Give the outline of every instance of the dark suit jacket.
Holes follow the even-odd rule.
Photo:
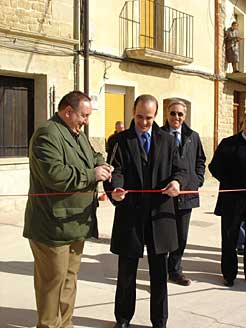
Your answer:
[[[125,256],[138,257],[143,257],[144,241],[144,230],[146,214],[146,207],[144,193],[135,193],[129,192],[123,201],[119,202],[112,202],[116,205],[111,244],[111,252]],[[121,187],[126,190],[133,189],[144,189],[142,162],[144,160],[139,142],[135,130],[134,122],[132,122],[130,129],[126,130],[119,134],[117,138],[118,146],[115,157],[112,163],[115,169],[113,175],[111,183],[106,182],[104,185],[106,190],[112,190],[117,187]],[[184,184],[186,171],[180,160],[174,138],[167,133],[161,130],[155,122],[152,129],[150,157],[152,189],[160,189],[166,186],[171,180],[175,179]],[[160,254],[177,249],[177,234],[172,197],[158,193],[151,193],[149,196],[149,219],[152,225],[154,248],[155,253]]]
[[[246,142],[243,138],[240,131],[240,133],[223,139],[216,150],[212,160],[208,167],[211,173],[220,183],[219,190],[228,189],[242,189],[246,188]],[[226,192],[224,193],[219,193],[215,211],[215,215],[224,215],[229,216],[232,221],[234,215],[243,208],[240,209],[239,202],[242,204],[246,202],[246,192]]]
[[[106,144],[106,152],[108,153],[110,149],[112,149],[115,143],[117,132],[115,132],[109,136],[107,141]]]
[[[182,146],[181,153],[181,160],[186,164],[188,177],[186,181],[186,184],[182,185],[182,190],[196,190],[203,185],[204,180],[205,168],[205,163],[206,159],[205,155],[200,138],[198,133],[189,128],[184,122],[181,129]],[[199,193],[183,195],[178,196],[178,200],[177,204],[179,209],[188,209],[192,208],[199,207]],[[162,127],[165,131],[169,132],[169,126],[167,122],[164,127]]]

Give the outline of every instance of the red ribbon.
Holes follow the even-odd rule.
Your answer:
[[[15,194],[0,194],[0,197],[32,197],[53,196],[67,195],[80,194],[87,194],[96,193],[93,191],[90,191],[86,192],[57,192],[47,193],[43,193]],[[233,192],[246,192],[246,189],[227,189],[223,190],[207,189],[203,189],[199,190],[195,190],[197,191],[191,190],[184,190],[179,192],[179,195],[186,194],[192,194],[205,193],[216,192],[220,193]],[[129,193],[162,193],[163,189],[156,190],[150,189],[141,190],[139,189],[133,190],[135,189],[125,190]],[[104,193],[106,192],[104,191],[98,191],[98,193]],[[106,193],[111,193],[114,191],[108,191]]]

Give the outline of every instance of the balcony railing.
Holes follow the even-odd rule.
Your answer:
[[[120,45],[121,53],[125,53],[129,50],[138,49],[148,49],[166,54],[170,58],[174,57],[184,63],[192,62],[193,58],[193,16],[169,7],[161,5],[159,0],[133,0],[131,1],[126,1],[120,15]]]

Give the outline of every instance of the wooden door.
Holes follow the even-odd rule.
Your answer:
[[[34,129],[34,102],[33,98],[34,94],[34,80],[0,76],[0,157],[19,157],[28,156],[28,144]]]

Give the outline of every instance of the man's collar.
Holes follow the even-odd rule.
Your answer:
[[[171,128],[169,125],[170,131],[171,133],[176,132],[178,132],[180,135],[181,133],[182,126],[181,126],[177,129]]]
[[[73,131],[67,124],[59,115],[57,111],[55,114],[59,122],[67,128],[71,134],[74,139],[77,140],[80,134],[76,132]]]
[[[138,137],[142,137],[140,136],[144,133],[143,132],[139,132],[136,127],[135,125],[135,130]],[[152,131],[152,127],[149,127],[151,128],[147,131],[146,131],[149,135],[151,138]]]
[[[241,134],[245,141],[246,139],[246,131],[242,131],[242,134]]]

